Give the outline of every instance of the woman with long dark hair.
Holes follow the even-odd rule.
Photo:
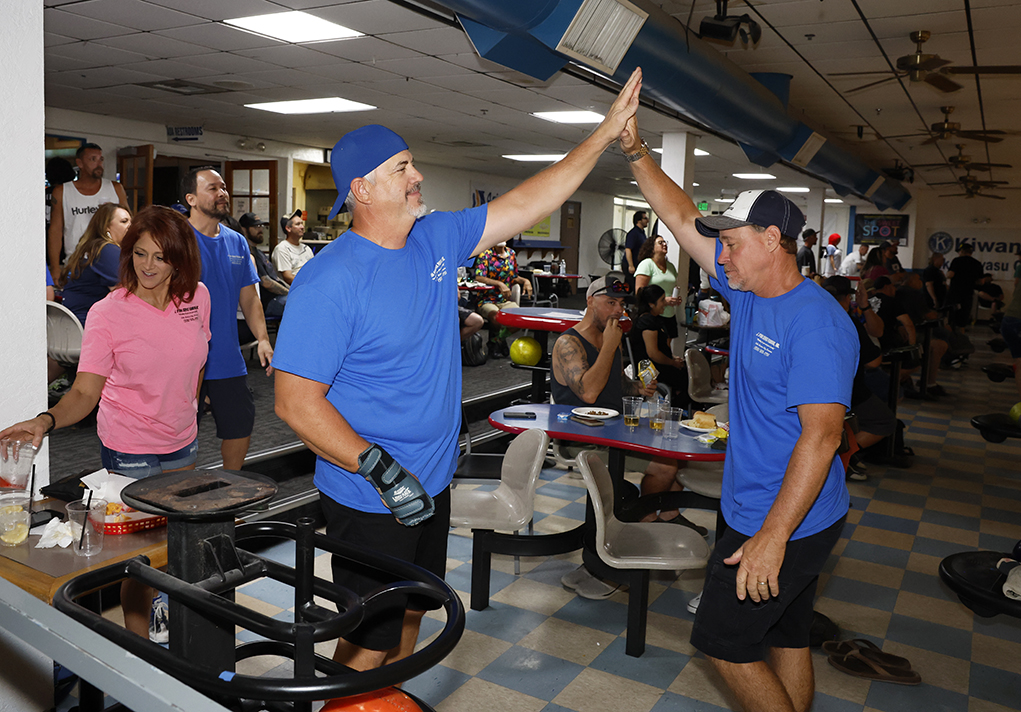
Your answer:
[[[663,289],[656,285],[648,285],[639,292],[637,302],[637,315],[629,335],[636,363],[646,358],[653,362],[660,373],[658,380],[670,386],[673,392],[672,403],[687,403],[687,379],[683,358],[672,357],[669,344],[670,336],[668,321],[663,315],[666,306],[666,295]]]
[[[33,418],[0,431],[0,439],[20,430],[31,434],[36,447],[50,431],[77,423],[99,405],[97,424],[103,467],[129,477],[140,478],[173,470],[194,469],[197,456],[197,394],[208,351],[210,302],[207,288],[199,281],[201,262],[195,235],[186,219],[169,208],[153,206],[139,212],[123,239],[119,267],[119,287],[93,307],[85,329],[77,377],[69,392],[55,406]],[[126,628],[142,635],[148,635],[151,590],[129,579],[121,586]]]
[[[657,234],[646,241],[639,252],[635,278],[636,295],[649,284],[661,287],[666,296],[663,316],[669,330],[670,338],[676,337],[678,333],[675,317],[675,306],[683,303],[683,298],[671,296],[677,282],[677,268],[667,259],[667,243],[665,238]]]
[[[881,276],[889,276],[889,271],[883,263],[883,250],[881,246],[876,246],[868,253],[862,266],[860,274],[862,279],[869,279],[874,280]]]
[[[99,206],[73,252],[68,258],[59,276],[56,286],[62,290],[63,305],[73,312],[83,326],[86,322],[88,312],[94,304],[106,297],[115,287],[119,281],[120,245],[131,224],[131,214],[125,207],[112,203],[107,203]]]

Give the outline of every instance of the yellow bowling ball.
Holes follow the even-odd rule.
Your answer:
[[[526,337],[515,339],[510,348],[510,357],[513,363],[521,365],[534,366],[538,364],[541,357],[541,347],[538,341],[532,338]]]

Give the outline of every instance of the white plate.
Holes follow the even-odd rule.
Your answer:
[[[712,428],[700,428],[695,426],[693,420],[681,420],[680,425],[690,430],[701,433],[709,433],[717,429],[721,425],[718,421],[716,426]]]
[[[592,418],[601,420],[616,417],[620,414],[617,411],[606,408],[584,407],[573,408],[572,413],[579,416]]]

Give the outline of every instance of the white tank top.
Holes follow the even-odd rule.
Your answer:
[[[96,194],[88,196],[83,195],[78,191],[75,182],[64,183],[63,196],[62,200],[64,225],[63,234],[65,255],[70,256],[73,252],[80,238],[84,233],[93,215],[97,210],[99,206],[105,203],[119,203],[119,197],[114,187],[113,182],[107,179],[102,179],[101,187]]]

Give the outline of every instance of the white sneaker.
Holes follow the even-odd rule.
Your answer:
[[[149,630],[149,637],[152,642],[159,644],[165,644],[169,642],[168,619],[168,615],[169,611],[167,603],[160,594],[156,594],[152,603],[152,607]]]
[[[687,608],[688,612],[692,614],[696,614],[702,597],[702,591],[699,594],[690,600],[687,604]]]
[[[592,577],[592,574],[588,571],[584,565],[579,565],[576,569],[562,576],[561,581],[563,587],[568,590],[574,592],[582,581]]]

